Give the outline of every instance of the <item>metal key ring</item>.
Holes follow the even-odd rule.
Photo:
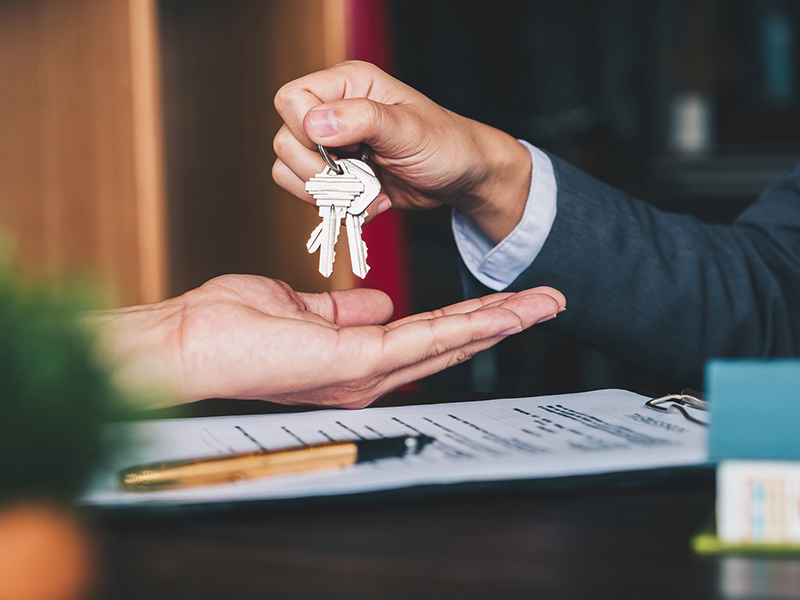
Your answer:
[[[320,154],[326,165],[336,172],[337,175],[341,175],[344,173],[344,169],[333,160],[327,151],[322,145],[318,144],[318,149]]]

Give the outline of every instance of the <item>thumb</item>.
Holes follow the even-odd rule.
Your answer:
[[[297,293],[308,309],[330,322],[344,327],[348,326],[375,325],[384,323],[391,318],[393,310],[392,302],[388,295],[378,290],[363,288],[352,289],[320,293]]]
[[[303,125],[305,133],[312,142],[330,147],[343,147],[364,142],[378,153],[391,155],[391,150],[406,146],[421,137],[415,135],[417,119],[411,118],[410,111],[401,105],[388,105],[364,98],[355,98],[334,101],[323,104],[312,109],[304,117]]]

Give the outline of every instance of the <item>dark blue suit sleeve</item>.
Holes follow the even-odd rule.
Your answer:
[[[800,345],[800,168],[768,188],[732,226],[708,225],[691,216],[666,213],[606,185],[551,155],[558,185],[557,214],[551,233],[537,258],[508,289],[515,290],[548,284],[566,295],[569,309],[544,327],[634,363],[664,372],[679,380],[700,381],[704,362],[713,357],[768,357],[797,356]]]

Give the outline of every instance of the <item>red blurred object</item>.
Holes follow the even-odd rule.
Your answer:
[[[390,296],[394,304],[394,319],[411,315],[411,300],[404,218],[401,212],[392,210],[381,215],[364,228],[363,236],[368,248],[368,262],[371,268],[365,279],[358,286],[379,289]],[[390,48],[390,35],[388,3],[384,0],[349,0],[347,8],[348,12],[347,52],[348,58],[371,62],[387,72],[392,73],[393,65]]]

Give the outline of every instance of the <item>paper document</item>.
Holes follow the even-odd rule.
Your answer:
[[[87,505],[130,506],[148,503],[181,504],[296,498],[369,492],[414,486],[585,475],[705,464],[708,459],[706,428],[688,421],[679,412],[661,413],[645,408],[645,397],[626,391],[605,390],[568,395],[356,410],[329,410],[299,413],[149,421],[111,426],[108,433],[115,439],[127,438],[131,451],[117,459],[107,472],[98,473],[91,488],[82,499]],[[148,462],[179,460],[339,440],[397,436],[422,432],[437,439],[418,455],[358,464],[351,467],[266,478],[211,487],[138,493],[119,490],[115,481],[118,470]],[[693,415],[707,419],[705,412],[693,411]]]

